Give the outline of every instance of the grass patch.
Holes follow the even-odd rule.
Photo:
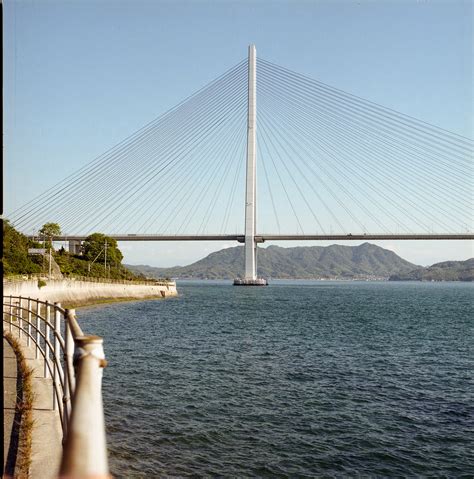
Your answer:
[[[32,440],[32,433],[34,425],[33,414],[33,407],[34,395],[32,381],[33,373],[33,369],[28,366],[22,351],[20,343],[11,333],[4,331],[4,337],[9,342],[13,349],[17,358],[18,368],[18,373],[21,378],[21,390],[17,392],[17,398],[15,408],[19,414],[20,420],[19,428],[20,428],[17,459],[15,469],[16,477],[28,479],[31,462]]]
[[[140,298],[134,297],[112,298],[108,298],[94,299],[94,298],[82,300],[83,301],[78,300],[73,303],[66,304],[62,304],[62,308],[67,309],[77,309],[83,307],[99,306],[104,305],[116,303],[127,302],[155,300],[159,300],[164,299],[161,295],[153,295]]]

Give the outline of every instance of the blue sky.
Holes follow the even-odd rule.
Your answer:
[[[249,43],[256,43],[259,56],[342,89],[471,138],[473,134],[473,9],[471,1],[294,1],[290,2],[276,1],[101,1],[6,1],[4,5],[4,120],[5,209],[8,213],[77,169],[244,58]],[[169,244],[141,245],[132,243],[122,246],[126,262],[158,265],[185,264],[227,244]],[[473,256],[472,244],[465,242],[384,243],[410,261],[422,264],[449,259],[463,259]]]

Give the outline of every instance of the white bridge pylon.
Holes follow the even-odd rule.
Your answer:
[[[256,228],[256,134],[257,126],[256,103],[257,98],[256,91],[256,48],[253,44],[248,47],[248,98],[247,121],[247,142],[246,175],[245,212],[244,249],[244,278],[235,280],[233,285],[252,286],[262,286],[267,285],[267,281],[261,278],[257,278],[256,269],[257,253]]]
[[[244,279],[248,281],[252,281],[256,280],[256,243],[255,239],[256,229],[256,126],[256,50],[255,45],[250,45],[248,51],[248,105],[247,128],[247,148],[246,171],[245,221],[245,245],[244,249],[245,261],[245,266]]]

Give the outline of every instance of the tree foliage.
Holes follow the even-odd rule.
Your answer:
[[[47,238],[52,238],[56,236],[60,236],[61,232],[61,228],[60,228],[59,224],[50,222],[43,225],[41,229],[39,231],[40,235]]]
[[[77,256],[70,254],[63,248],[58,252],[53,252],[54,257],[62,272],[66,277],[75,276],[85,276],[102,277],[106,276],[113,279],[126,279],[131,280],[144,279],[142,275],[136,275],[120,264],[123,258],[115,240],[102,234],[97,233],[88,237],[85,243],[86,256]],[[28,248],[42,248],[41,244],[35,243],[19,232],[7,220],[3,220],[3,255],[2,262],[5,275],[41,273],[44,256],[28,256]],[[104,247],[107,239],[107,274],[104,270]],[[99,253],[101,253],[95,263],[90,265]]]
[[[27,237],[19,232],[10,224],[8,220],[3,220],[3,257],[2,259],[4,274],[28,274],[41,272],[41,266],[35,263],[29,255],[28,257],[28,247],[31,246]]]
[[[61,229],[58,223],[48,222],[50,223],[45,223],[39,231],[40,236],[44,239],[48,248],[52,248],[52,239],[57,236],[60,236],[61,232]]]
[[[111,265],[119,266],[124,256],[118,248],[116,240],[101,233],[93,233],[86,238],[83,245],[84,258],[89,261],[104,262],[105,258],[105,250],[107,250],[107,263]]]
[[[110,270],[108,262],[107,272],[105,272],[104,263],[99,263],[99,260],[92,264],[82,256],[73,255],[66,252],[62,254],[58,252],[54,255],[56,262],[60,268],[65,278],[77,276],[86,276],[102,278],[107,277],[113,279],[144,280],[143,276],[134,274],[122,265],[111,265]]]

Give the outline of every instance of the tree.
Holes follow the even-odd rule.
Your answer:
[[[111,265],[119,266],[123,258],[123,255],[117,246],[117,241],[101,233],[93,233],[86,238],[83,244],[84,258],[90,261],[103,262],[105,261],[105,254],[107,254],[107,263]],[[108,253],[104,253],[106,249]]]
[[[28,255],[29,242],[26,236],[25,236],[19,232],[5,219],[3,222],[3,257],[2,259],[4,274],[24,274],[40,272],[41,270],[40,266],[32,261],[32,260]]]
[[[50,222],[43,225],[39,232],[41,235],[47,237],[52,238],[56,236],[60,236],[61,234],[61,229],[59,225],[60,224]]]
[[[60,236],[61,234],[61,229],[59,225],[60,224],[50,222],[43,225],[41,229],[39,230],[39,234],[45,239],[47,247],[50,248],[52,247],[52,239],[56,236]]]

